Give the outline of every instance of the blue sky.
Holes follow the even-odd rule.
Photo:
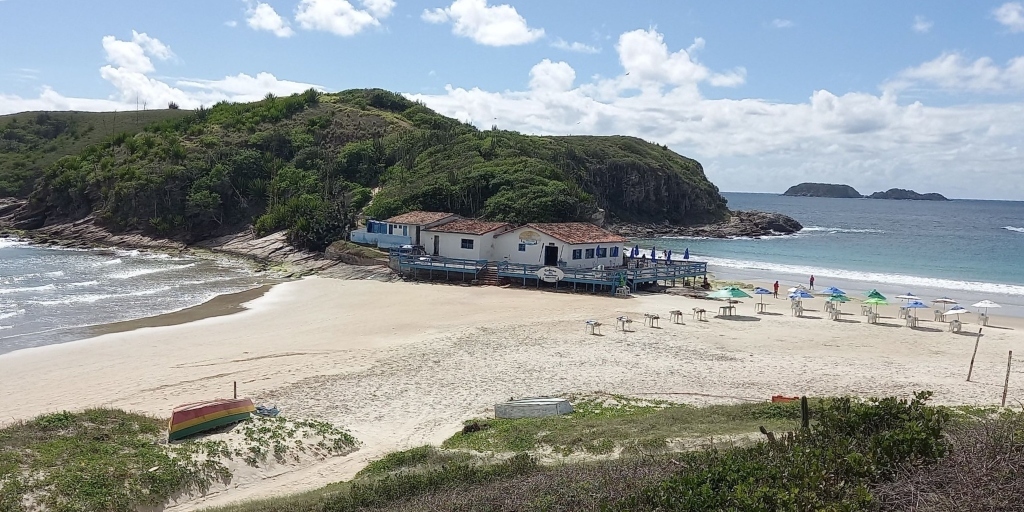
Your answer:
[[[865,192],[895,186],[942,192],[957,197],[1024,199],[1024,15],[1022,2],[988,1],[816,2],[562,1],[426,0],[199,0],[132,2],[105,0],[0,0],[0,113],[25,110],[134,108],[136,98],[152,106],[174,101],[188,108],[221,100],[246,101],[271,93],[285,94],[314,86],[330,91],[356,87],[380,87],[409,94],[441,112],[487,127],[494,124],[531,133],[626,134],[665,144],[704,163],[707,173],[723,190],[778,192],[801,180],[846,182]]]

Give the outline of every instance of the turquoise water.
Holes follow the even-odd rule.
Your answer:
[[[731,209],[781,212],[794,217],[806,227],[798,235],[757,239],[659,239],[638,241],[642,247],[673,250],[674,258],[688,248],[693,259],[708,261],[711,269],[720,278],[780,280],[787,285],[805,283],[812,273],[816,276],[818,287],[843,285],[858,290],[874,287],[894,293],[914,292],[919,295],[949,295],[967,305],[987,297],[1006,307],[993,313],[1024,316],[1024,202],[988,201],[952,201],[946,202],[788,197],[770,194],[725,193]]]

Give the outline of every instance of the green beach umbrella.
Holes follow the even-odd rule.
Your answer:
[[[883,298],[877,297],[872,297],[864,301],[864,304],[875,305],[875,306],[882,305],[886,305],[890,304]]]
[[[733,287],[722,288],[708,295],[709,298],[723,298],[727,299],[740,298],[751,298],[753,297],[738,287],[732,286]]]
[[[836,294],[838,295],[833,295],[828,299],[826,299],[830,302],[835,302],[842,303],[849,302],[851,299],[844,295],[842,295]]]
[[[875,298],[883,300],[883,302],[887,298],[875,289],[871,289],[866,295],[869,299]]]

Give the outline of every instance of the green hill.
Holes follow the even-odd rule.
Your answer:
[[[9,196],[23,197],[30,193],[36,180],[44,170],[61,157],[79,153],[88,146],[102,142],[119,132],[138,133],[146,126],[156,122],[186,116],[188,111],[163,109],[132,112],[27,112],[0,116],[0,197]]]
[[[288,228],[292,243],[316,250],[345,235],[359,213],[380,218],[414,209],[440,210],[512,222],[590,219],[601,207],[613,220],[689,224],[719,220],[727,215],[726,202],[705,176],[699,163],[658,146],[630,137],[541,137],[494,129],[483,131],[441,115],[398,94],[374,89],[322,94],[312,90],[285,98],[271,97],[247,105],[222,103],[178,117],[170,116],[137,132],[123,131],[73,153],[70,143],[44,145],[38,151],[55,160],[43,172],[19,218],[23,228],[92,216],[114,231],[135,230],[193,241],[254,225],[259,234]],[[3,165],[0,175],[6,178],[13,170]]]

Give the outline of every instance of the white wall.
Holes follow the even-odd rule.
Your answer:
[[[442,232],[435,232],[428,230],[421,230],[421,242],[427,254],[433,254],[434,240],[435,235],[439,237],[439,248],[438,255],[443,257],[463,259],[482,260],[492,260],[493,246],[494,241],[493,232],[483,235],[477,235]],[[474,240],[473,249],[463,249],[460,242],[464,239]]]
[[[559,249],[559,261],[565,262],[565,268],[593,268],[599,265],[612,266],[622,265],[622,248],[617,244],[581,244],[573,245],[565,243],[548,235],[525,226],[496,237],[492,259],[496,261],[508,261],[512,263],[539,265],[543,265],[543,247],[553,244]],[[540,235],[540,241],[535,245],[525,245],[525,251],[519,251],[520,239],[520,233],[527,230],[534,231]],[[608,249],[609,256],[602,258],[596,258],[596,249],[599,245],[603,248]],[[577,249],[581,250],[582,259],[572,260],[572,252]],[[619,247],[619,255],[615,257],[610,257],[611,247]],[[586,259],[586,249],[595,249],[594,258]]]

